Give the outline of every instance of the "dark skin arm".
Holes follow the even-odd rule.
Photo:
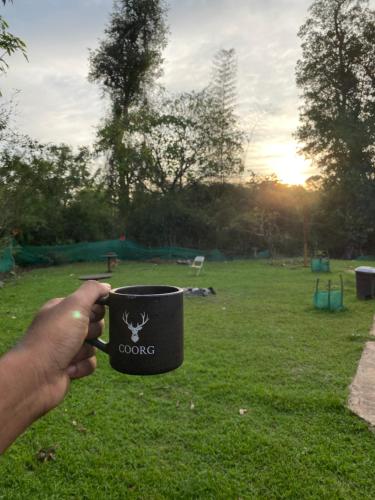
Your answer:
[[[0,358],[0,453],[4,452],[9,445],[30,425],[37,419],[58,405],[64,398],[69,388],[72,379],[85,377],[93,372],[96,366],[95,348],[85,343],[85,339],[98,337],[103,332],[105,307],[95,304],[99,298],[108,294],[110,286],[92,281],[88,281],[75,292],[64,299],[54,299],[46,303],[38,313],[20,343]]]

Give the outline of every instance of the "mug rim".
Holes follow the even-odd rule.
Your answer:
[[[146,297],[160,297],[176,295],[183,293],[183,288],[171,285],[126,285],[128,286],[123,286],[111,289],[109,293],[117,296]],[[146,289],[157,288],[167,288],[172,290],[170,292],[160,293],[141,293],[143,294],[137,293],[119,293],[119,290],[134,289],[137,288],[142,288]]]

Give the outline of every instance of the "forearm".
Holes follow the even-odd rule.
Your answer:
[[[96,367],[95,348],[85,343],[85,339],[98,337],[103,332],[105,308],[95,303],[99,298],[108,294],[111,286],[88,281],[66,299],[52,299],[41,308],[24,337],[16,347],[0,358],[0,454],[4,451],[24,430],[38,418],[59,404],[64,398],[69,388],[71,378],[81,378],[91,374]]]
[[[46,395],[49,389],[37,369],[33,354],[22,348],[15,348],[0,358],[0,453],[3,453],[10,444],[34,421],[49,410],[48,405],[46,403]]]

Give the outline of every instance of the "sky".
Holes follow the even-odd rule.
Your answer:
[[[238,113],[243,127],[253,132],[251,141],[246,149],[246,167],[263,175],[274,173],[287,184],[301,183],[316,172],[311,164],[297,154],[298,146],[293,136],[298,124],[298,108],[301,103],[295,83],[295,66],[300,54],[300,44],[296,33],[307,17],[310,0],[169,0],[168,23],[170,31],[167,48],[164,53],[164,74],[160,82],[171,92],[200,90],[209,83],[214,54],[221,49],[235,48],[238,65]],[[89,49],[95,49],[103,35],[112,6],[112,0],[16,0],[0,10],[10,26],[10,31],[23,39],[27,45],[28,62],[19,54],[8,59],[9,69],[6,75],[1,76],[0,85],[5,100],[17,91],[16,125],[21,131],[43,142],[66,143],[76,146],[93,144],[96,130],[107,108],[98,86],[87,81]]]

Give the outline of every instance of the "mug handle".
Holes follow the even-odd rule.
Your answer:
[[[93,338],[95,339],[87,339],[85,342],[91,345],[108,354],[109,354],[109,344],[98,338]],[[105,296],[100,298],[96,301],[96,304],[103,305],[108,305],[109,294]]]

